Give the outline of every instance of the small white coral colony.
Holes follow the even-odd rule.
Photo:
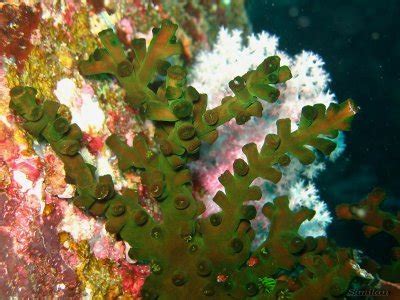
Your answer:
[[[201,159],[193,164],[192,168],[196,172],[205,191],[203,198],[206,204],[208,213],[219,210],[211,200],[217,190],[223,188],[218,181],[218,177],[225,169],[230,169],[234,159],[244,156],[240,150],[243,145],[250,142],[254,142],[260,146],[263,142],[266,134],[276,132],[276,120],[280,118],[290,118],[292,122],[292,128],[296,129],[303,106],[322,103],[328,106],[330,102],[335,102],[334,95],[328,90],[329,76],[323,68],[324,62],[317,54],[307,51],[303,51],[293,57],[278,49],[278,37],[264,32],[244,38],[240,30],[229,31],[223,27],[219,33],[215,44],[211,50],[203,50],[197,56],[190,74],[190,83],[201,92],[208,94],[208,109],[219,105],[222,98],[232,94],[227,83],[236,76],[245,74],[249,69],[253,69],[268,56],[276,55],[280,56],[282,65],[289,65],[294,78],[279,86],[281,96],[275,104],[264,103],[263,119],[253,119],[243,126],[238,126],[232,121],[224,128],[220,130],[220,138],[215,144],[203,150]],[[314,209],[316,213],[315,217],[310,221],[303,223],[300,229],[300,234],[315,236],[325,235],[326,226],[331,222],[331,217],[326,204],[320,199],[313,180],[325,167],[324,163],[318,160],[309,166],[304,166],[293,159],[291,164],[282,171],[284,175],[281,181],[276,185],[261,183],[265,192],[264,200],[254,203],[258,208],[278,195],[286,194],[291,197],[291,207],[295,209],[304,206]],[[262,216],[253,221],[258,229],[257,238],[267,234],[268,221]],[[331,159],[337,158],[344,149],[343,135],[337,139],[338,146],[331,155]]]

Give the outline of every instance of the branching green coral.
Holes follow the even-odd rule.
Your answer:
[[[288,166],[292,155],[305,165],[316,159],[310,146],[328,155],[336,146],[329,138],[334,137],[342,130],[348,130],[356,110],[353,102],[349,100],[339,105],[333,104],[326,109],[324,105],[304,106],[298,130],[292,131],[290,119],[277,120],[277,134],[268,134],[260,151],[251,143],[242,148],[248,160],[238,159],[233,162],[234,175],[227,171],[218,178],[224,187],[213,199],[223,210],[204,219],[197,219],[204,211],[204,205],[193,198],[191,175],[185,163],[196,157],[202,142],[212,143],[218,138],[217,128],[233,118],[240,124],[245,124],[252,116],[261,117],[262,107],[258,99],[274,102],[280,95],[275,85],[291,78],[290,70],[285,66],[280,66],[279,56],[268,57],[256,69],[234,79],[229,84],[235,96],[223,99],[220,106],[207,111],[207,97],[186,84],[186,72],[182,67],[169,65],[168,58],[181,52],[174,34],[178,27],[165,19],[160,27],[153,30],[154,36],[148,47],[143,39],[134,40],[130,51],[125,51],[115,34],[110,29],[99,33],[103,48],[97,49],[88,61],[81,62],[79,69],[84,76],[107,73],[114,75],[126,93],[126,102],[142,111],[143,117],[154,121],[159,150],[150,149],[144,137],[136,135],[131,148],[115,135],[111,135],[106,143],[117,156],[121,170],[133,169],[138,172],[149,195],[159,202],[163,217],[162,222],[157,222],[139,205],[137,191],[127,190],[117,194],[110,175],[96,177],[94,167],[85,163],[79,152],[82,134],[77,124],[71,124],[58,113],[59,103],[45,100],[42,105],[35,101],[35,90],[28,87],[12,88],[10,107],[23,118],[23,126],[32,136],[46,140],[64,162],[68,181],[77,186],[77,194],[72,202],[96,216],[105,216],[107,230],[131,244],[130,257],[151,265],[152,274],[147,279],[142,291],[143,299],[199,299],[211,297],[217,299],[252,297],[265,300],[266,295],[260,292],[258,279],[262,277],[277,278],[280,272],[291,273],[298,265],[304,268],[302,279],[291,294],[296,299],[304,299],[304,291],[311,287],[318,296],[338,296],[345,292],[356,272],[351,267],[351,253],[332,249],[324,238],[300,238],[298,228],[304,220],[312,218],[314,212],[305,208],[295,212],[289,210],[287,197],[278,197],[273,204],[264,205],[263,212],[272,222],[268,240],[253,252],[249,249],[255,235],[249,221],[256,216],[255,207],[246,203],[251,200],[258,200],[262,197],[260,188],[251,185],[256,178],[262,178],[277,184],[282,175],[277,166]],[[277,282],[268,295],[273,299],[290,285],[290,276]],[[149,87],[156,77],[166,79],[156,91]]]
[[[380,207],[386,196],[384,191],[382,189],[376,188],[363,200],[360,203],[351,205],[347,204],[341,204],[336,207],[336,212],[339,218],[350,220],[357,220],[362,222],[366,225],[363,228],[364,234],[368,237],[370,237],[381,232],[385,232],[395,238],[398,243],[400,243],[400,224],[399,217],[397,217],[393,214],[383,211]]]
[[[399,245],[400,241],[400,212],[397,213],[397,216],[389,212],[382,210],[380,206],[385,199],[386,195],[384,191],[380,188],[376,188],[367,195],[367,197],[356,204],[341,204],[336,207],[336,213],[338,218],[348,220],[356,220],[365,224],[363,227],[363,231],[366,237],[370,237],[379,233],[384,232],[392,236]],[[396,282],[399,282],[400,278],[400,245],[391,249],[392,257],[392,264],[387,266],[380,267],[379,273],[382,278]]]

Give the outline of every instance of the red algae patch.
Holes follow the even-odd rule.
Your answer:
[[[4,55],[7,57],[11,57],[15,58],[16,63],[19,69],[22,69],[25,60],[33,47],[30,41],[31,36],[38,27],[41,13],[40,5],[38,4],[33,8],[22,3],[18,6],[7,4],[0,4],[0,55]]]

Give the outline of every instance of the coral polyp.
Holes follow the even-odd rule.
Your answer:
[[[314,216],[314,210],[303,208],[291,211],[288,196],[281,196],[263,206],[262,212],[271,222],[268,238],[252,250],[255,233],[250,222],[258,213],[251,203],[262,198],[262,190],[252,183],[259,178],[277,184],[284,175],[284,170],[294,159],[305,165],[312,163],[316,157],[315,150],[327,156],[337,147],[334,140],[339,133],[350,129],[350,124],[357,112],[357,107],[352,100],[330,105],[316,104],[303,107],[300,120],[293,131],[291,119],[283,118],[276,121],[276,133],[266,133],[264,142],[259,149],[255,143],[244,144],[242,150],[246,159],[238,158],[232,162],[233,172],[226,171],[218,178],[224,189],[217,192],[212,199],[222,210],[203,218],[204,204],[195,198],[192,178],[188,163],[199,158],[199,150],[205,143],[212,144],[218,139],[218,128],[232,120],[243,127],[252,118],[262,116],[263,106],[277,101],[280,94],[279,87],[292,77],[289,67],[282,65],[278,56],[267,57],[254,69],[232,79],[228,84],[234,95],[223,98],[219,105],[207,110],[207,96],[186,83],[187,72],[184,67],[171,64],[170,56],[182,54],[182,47],[175,34],[178,26],[167,19],[159,27],[152,29],[153,37],[147,47],[145,39],[133,39],[130,48],[126,49],[111,29],[99,33],[101,46],[86,60],[80,62],[79,71],[84,77],[97,78],[104,73],[114,77],[123,89],[124,99],[139,114],[141,119],[153,121],[155,128],[155,143],[138,133],[129,145],[118,134],[111,134],[106,140],[107,145],[115,155],[121,171],[134,171],[139,176],[145,190],[116,188],[111,174],[99,175],[94,166],[85,161],[81,153],[83,133],[77,124],[71,123],[58,102],[36,98],[36,89],[24,85],[11,88],[10,108],[20,117],[22,128],[35,139],[48,143],[64,164],[66,181],[76,187],[76,193],[71,201],[87,213],[106,219],[106,230],[130,245],[129,258],[150,265],[151,273],[147,278],[141,291],[142,299],[274,299],[286,297],[305,300],[311,292],[314,299],[341,297],[346,293],[353,279],[362,276],[351,250],[339,248],[325,238],[302,237],[298,232],[300,225]],[[155,201],[161,213],[161,219],[141,205],[142,194]]]

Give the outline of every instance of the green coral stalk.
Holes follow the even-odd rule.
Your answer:
[[[289,67],[281,66],[278,56],[266,58],[256,69],[234,79],[229,84],[235,96],[224,98],[221,105],[211,110],[207,110],[207,96],[186,85],[186,71],[182,66],[169,66],[168,57],[179,54],[181,48],[174,35],[178,27],[165,19],[160,27],[153,30],[154,36],[148,47],[143,39],[133,40],[130,51],[125,50],[115,34],[110,30],[102,31],[99,36],[104,48],[97,49],[89,59],[80,63],[79,70],[84,76],[107,73],[114,75],[126,93],[126,101],[135,108],[140,108],[143,116],[155,122],[158,151],[150,149],[144,138],[137,134],[131,148],[115,135],[111,135],[105,143],[117,155],[119,167],[123,170],[132,169],[138,171],[144,185],[152,198],[158,201],[163,217],[162,222],[156,222],[139,204],[137,191],[125,190],[121,195],[115,191],[110,175],[96,177],[94,167],[85,163],[79,152],[83,133],[76,124],[71,124],[60,115],[58,102],[44,101],[41,105],[35,98],[35,90],[28,87],[16,87],[11,90],[10,108],[23,119],[22,125],[35,139],[44,139],[63,160],[68,181],[76,185],[77,191],[74,204],[94,215],[106,217],[106,229],[132,245],[128,256],[151,265],[152,273],[147,279],[142,291],[143,299],[204,299],[248,298],[265,299],[265,294],[260,293],[259,278],[270,278],[263,281],[261,290],[267,290],[271,299],[287,290],[291,280],[277,280],[277,274],[283,270],[289,272],[299,265],[307,269],[301,282],[291,295],[296,299],[303,299],[306,288],[318,289],[315,295],[339,295],[345,292],[355,273],[351,267],[351,253],[343,251],[338,259],[335,249],[330,247],[324,238],[300,238],[298,228],[304,220],[312,218],[314,212],[305,208],[295,212],[289,210],[287,197],[278,197],[273,204],[264,205],[263,212],[272,222],[268,240],[252,253],[250,247],[255,235],[250,222],[256,215],[255,207],[246,202],[262,198],[261,190],[251,184],[257,177],[277,183],[283,175],[276,166],[288,166],[291,155],[304,164],[311,163],[315,158],[312,147],[327,155],[337,146],[329,138],[335,137],[339,131],[348,130],[357,109],[351,99],[339,105],[333,104],[326,109],[324,105],[307,106],[303,109],[299,128],[292,132],[290,119],[277,120],[277,134],[268,134],[260,152],[254,143],[242,147],[248,161],[239,158],[233,162],[234,175],[227,171],[218,178],[224,187],[213,199],[223,211],[201,219],[197,218],[204,212],[204,205],[193,197],[192,179],[186,163],[197,158],[202,142],[212,143],[218,138],[217,128],[235,117],[237,124],[245,124],[252,116],[260,117],[262,113],[261,99],[272,103],[279,98],[279,90],[274,86],[291,78]],[[156,77],[164,81],[157,90],[150,89],[150,85]],[[326,265],[336,264],[335,268],[320,268],[314,264],[318,259]],[[311,280],[304,280],[311,274],[315,274]],[[256,263],[248,264],[250,257]]]

